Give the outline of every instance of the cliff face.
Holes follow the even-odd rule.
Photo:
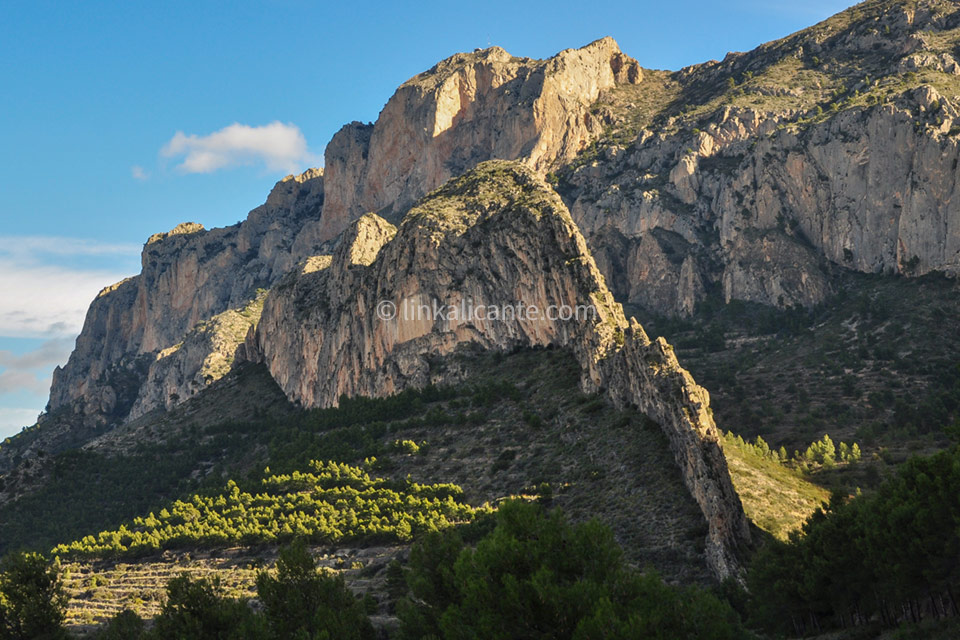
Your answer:
[[[610,37],[576,50],[566,50],[547,60],[517,59],[499,47],[453,56],[403,84],[388,102],[373,125],[352,123],[336,134],[325,151],[327,197],[322,222],[322,239],[333,238],[363,213],[374,212],[394,222],[422,195],[487,159],[522,159],[527,165],[543,173],[573,158],[602,130],[602,123],[590,114],[589,108],[602,91],[621,83],[639,83],[643,75],[636,62],[622,53]]]
[[[530,169],[518,163],[488,161],[427,196],[407,214],[397,230],[372,213],[355,222],[338,251],[330,258],[319,258],[287,276],[269,293],[252,345],[288,397],[307,407],[334,406],[342,395],[383,396],[438,381],[432,362],[469,343],[500,352],[522,347],[554,345],[572,350],[581,364],[583,389],[605,392],[620,404],[634,404],[656,420],[667,434],[686,483],[709,523],[708,560],[719,577],[738,573],[738,550],[750,540],[745,517],[730,480],[715,426],[707,410],[709,397],[680,366],[666,342],[651,342],[638,324],[628,322],[607,288],[578,229],[558,195]]]
[[[316,231],[323,202],[323,179],[321,170],[310,170],[298,176],[289,176],[277,184],[262,207],[252,210],[246,220],[238,225],[206,231],[200,224],[184,223],[169,232],[152,235],[143,248],[141,274],[104,289],[92,303],[74,351],[65,367],[55,369],[48,410],[69,416],[88,427],[124,419],[136,402],[137,414],[169,404],[170,393],[183,400],[193,394],[181,386],[165,395],[158,389],[141,389],[144,380],[156,381],[171,360],[156,356],[183,342],[192,329],[229,309],[242,309],[256,298],[258,289],[269,287],[303,257],[316,252],[319,246]],[[184,381],[202,373],[199,368],[194,371],[180,370]],[[189,360],[201,364],[206,356],[195,351]],[[227,349],[219,337],[217,350]]]
[[[185,382],[205,377],[196,365],[206,357],[198,345],[187,340],[188,332],[227,310],[244,308],[260,288],[269,288],[299,261],[320,251],[351,221],[367,210],[379,210],[396,220],[419,196],[477,163],[491,157],[522,158],[541,172],[573,157],[599,132],[600,125],[587,111],[600,92],[621,83],[639,82],[641,69],[607,37],[579,50],[567,50],[546,61],[515,58],[498,48],[453,57],[404,84],[386,106],[375,126],[349,125],[333,138],[326,152],[327,171],[313,170],[280,181],[265,202],[238,225],[208,231],[191,222],[150,238],[143,250],[141,275],[102,291],[93,305],[69,363],[55,372],[48,409],[93,426],[125,419],[133,406],[134,416],[187,398],[192,387]],[[145,379],[152,385],[164,378],[163,390],[141,388]],[[168,358],[185,339],[193,348]],[[233,339],[218,338],[220,352]]]
[[[746,53],[669,74],[649,74],[637,90],[616,88],[603,96],[597,110],[614,121],[611,134],[600,140],[595,153],[583,155],[561,174],[561,190],[618,298],[664,313],[688,314],[713,289],[725,297],[780,306],[817,304],[831,292],[832,272],[840,267],[871,273],[923,274],[935,270],[955,274],[960,266],[960,203],[956,197],[960,100],[960,68],[952,56],[960,40],[960,12],[956,4],[933,0],[917,3],[867,2],[800,33]],[[654,107],[643,104],[643,88],[663,96]]]
[[[818,304],[830,291],[830,265],[871,273],[921,274],[936,270],[955,274],[960,266],[960,203],[957,198],[958,138],[950,133],[959,103],[928,86],[895,95],[888,103],[857,106],[825,121],[778,129],[781,118],[772,115],[769,135],[723,141],[725,131],[742,128],[741,118],[756,119],[758,114],[727,109],[705,124],[698,137],[706,141],[688,154],[683,148],[685,135],[656,140],[575,170],[569,177],[572,210],[611,279],[619,298],[664,312],[688,314],[705,292],[704,282],[720,284],[726,300],[737,299],[781,306]]]
[[[832,291],[832,272],[839,268],[918,275],[935,269],[955,273],[960,262],[956,190],[960,97],[960,67],[951,53],[959,43],[960,12],[954,3],[927,0],[912,6],[886,1],[867,2],[807,30],[749,52],[675,72],[643,71],[608,38],[543,61],[515,58],[498,48],[453,56],[400,86],[374,125],[349,124],[327,145],[325,177],[317,170],[286,179],[238,226],[206,231],[190,224],[152,238],[144,248],[142,273],[98,296],[70,362],[55,374],[49,407],[100,422],[120,421],[139,396],[139,412],[168,403],[153,394],[141,397],[139,387],[159,353],[180,343],[192,328],[227,310],[244,308],[259,288],[269,288],[302,259],[329,249],[337,235],[364,212],[375,211],[394,224],[421,195],[488,158],[518,159],[541,175],[559,176],[557,186],[616,298],[664,313],[690,314],[708,294],[781,306],[817,304]]]

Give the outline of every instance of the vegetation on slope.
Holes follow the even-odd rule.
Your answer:
[[[316,543],[408,541],[415,535],[469,521],[476,515],[476,509],[457,501],[462,494],[461,488],[450,484],[421,485],[407,481],[391,481],[371,477],[363,469],[333,462],[314,462],[310,471],[265,477],[258,493],[244,492],[231,480],[219,495],[195,495],[186,500],[177,500],[156,515],[135,518],[130,527],[124,526],[57,546],[52,553],[70,556],[105,557],[154,553],[162,549],[247,545],[262,542],[283,542],[297,538]]]
[[[802,532],[793,532],[788,543],[772,542],[753,561],[749,579],[756,618],[772,629],[799,634],[835,627],[859,626],[874,623],[887,625],[960,615],[956,597],[960,574],[960,446],[931,456],[912,458],[873,494],[851,499],[836,494],[824,511],[818,511],[804,526]]]
[[[785,115],[789,118],[782,126],[797,129],[849,109],[866,107],[890,101],[919,86],[930,85],[947,96],[960,95],[960,78],[928,61],[942,55],[954,55],[960,45],[960,27],[950,28],[957,20],[943,19],[957,10],[954,3],[943,0],[927,0],[921,9],[896,0],[877,0],[860,3],[816,25],[744,53],[731,53],[720,62],[711,61],[676,72],[646,71],[641,85],[622,85],[604,94],[594,107],[594,114],[606,116],[610,124],[605,135],[595,146],[594,152],[610,145],[630,145],[644,128],[669,135],[694,130],[729,106]],[[913,48],[921,57],[915,67],[900,63]],[[903,19],[906,11],[914,14],[914,20]],[[589,160],[590,152],[576,164]]]
[[[509,501],[496,514],[496,528],[473,547],[466,545],[456,530],[434,534],[418,543],[412,551],[407,578],[408,594],[399,604],[400,638],[411,640],[430,637],[452,640],[458,638],[524,638],[577,639],[598,638],[703,639],[744,638],[737,615],[726,603],[697,587],[681,588],[667,587],[653,571],[642,574],[628,568],[610,530],[595,520],[570,526],[558,509],[546,515],[537,505]]]
[[[724,452],[733,483],[748,517],[755,525],[779,539],[785,540],[791,531],[798,529],[811,514],[829,499],[829,491],[811,482],[803,472],[779,459],[778,454],[744,442],[740,437],[727,432],[724,438]]]
[[[843,486],[875,486],[892,463],[906,459],[906,451],[942,448],[948,444],[942,428],[960,418],[960,337],[950,319],[960,316],[960,289],[955,281],[936,274],[915,278],[906,278],[844,273],[838,293],[813,310],[778,310],[740,302],[724,305],[718,298],[706,301],[691,320],[656,318],[637,310],[652,335],[668,335],[675,343],[679,359],[709,391],[717,422],[752,440],[760,434],[774,448],[803,451],[809,442],[828,433],[836,439],[860,442],[866,464],[839,471],[821,468],[812,476],[827,486],[842,476],[854,476]]]
[[[410,638],[520,637],[561,639],[612,638],[675,638],[720,639],[748,637],[735,611],[718,597],[699,587],[669,587],[653,572],[640,573],[628,567],[610,529],[595,520],[575,525],[568,524],[559,509],[548,513],[536,504],[513,501],[503,504],[497,513],[459,533],[453,530],[430,533],[412,549],[407,569],[395,565],[389,584],[399,612],[399,629],[377,635],[371,622],[372,599],[351,593],[341,576],[316,567],[316,561],[301,541],[281,549],[275,570],[261,570],[256,577],[258,607],[251,607],[248,599],[230,597],[216,578],[179,576],[168,581],[165,601],[150,630],[130,609],[120,612],[94,635],[104,640],[242,638],[246,640],[304,638],[332,638],[358,640],[384,636]],[[59,581],[55,565],[50,568],[40,556],[17,556],[37,560],[16,575],[26,587],[23,599],[42,614],[34,618],[52,638],[62,635],[63,600],[41,585]]]
[[[308,469],[311,460],[335,460],[359,467],[372,457],[370,473],[398,482],[453,483],[463,487],[463,501],[476,505],[513,495],[548,495],[575,520],[597,516],[612,527],[632,562],[652,565],[671,579],[708,580],[702,553],[707,523],[686,488],[661,429],[638,412],[618,410],[602,397],[582,394],[578,389],[579,367],[568,353],[558,350],[533,350],[507,355],[464,352],[449,362],[435,364],[441,374],[449,365],[455,385],[411,391],[384,399],[345,398],[337,409],[293,411],[263,369],[252,366],[213,385],[210,390],[170,413],[123,428],[97,447],[48,458],[49,473],[39,487],[0,507],[0,544],[7,549],[25,546],[44,551],[95,532],[117,529],[119,524],[153,512],[155,516],[174,499],[217,498],[229,479],[234,479],[242,493],[261,494],[265,467],[278,476]],[[267,409],[248,409],[248,419],[217,420],[217,409],[234,400]]]

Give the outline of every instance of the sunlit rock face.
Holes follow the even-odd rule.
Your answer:
[[[639,83],[643,74],[636,62],[622,53],[613,38],[605,38],[580,49],[568,49],[545,61],[514,57],[499,47],[452,56],[401,85],[372,125],[349,124],[336,134],[325,151],[326,196],[321,235],[324,240],[335,237],[353,220],[370,211],[394,222],[418,199],[451,178],[490,158],[519,159],[542,174],[572,158],[601,132],[603,123],[591,116],[589,108],[602,91],[621,83]]]

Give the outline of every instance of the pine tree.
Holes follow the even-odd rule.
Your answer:
[[[854,443],[852,446],[849,457],[851,462],[857,462],[861,460],[861,450],[858,444]]]
[[[835,462],[836,448],[832,440],[828,434],[824,434],[823,438],[821,442],[821,448],[822,462],[829,464]]]
[[[839,460],[842,462],[848,462],[850,455],[849,446],[844,442],[840,442],[839,447]]]

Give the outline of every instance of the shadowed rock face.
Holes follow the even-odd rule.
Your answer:
[[[393,222],[424,194],[488,158],[519,159],[542,174],[575,156],[602,130],[602,123],[590,115],[589,107],[602,91],[621,83],[639,83],[643,74],[635,61],[621,53],[613,39],[607,37],[577,50],[566,50],[547,60],[517,59],[499,47],[453,56],[403,84],[390,99],[374,125],[352,123],[336,134],[325,151],[327,197],[323,216],[321,238],[330,240],[364,212],[375,212]]]
[[[619,304],[615,303],[580,233],[559,197],[534,171],[519,163],[488,161],[427,196],[407,214],[397,230],[372,213],[359,219],[348,231],[337,254],[291,273],[268,294],[260,324],[251,339],[253,357],[263,361],[288,397],[306,407],[334,406],[342,395],[382,396],[440,381],[430,360],[448,355],[467,343],[502,352],[521,347],[554,345],[572,350],[581,364],[583,389],[605,392],[621,405],[635,405],[659,422],[668,437],[686,483],[710,525],[707,548],[710,565],[719,577],[738,574],[738,551],[750,540],[745,517],[729,477],[716,428],[707,410],[710,398],[677,363],[670,346],[661,340],[652,343],[637,323],[628,323]],[[393,318],[377,315],[385,302],[397,313]],[[459,311],[435,315],[433,302]],[[581,314],[560,310],[590,307]],[[527,309],[526,314],[503,312],[507,309]]]

